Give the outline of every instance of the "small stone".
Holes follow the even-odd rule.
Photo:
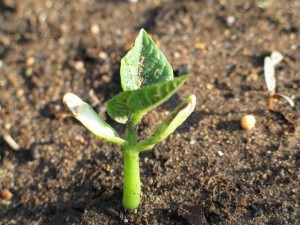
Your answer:
[[[107,83],[110,82],[110,77],[107,75],[102,75],[101,80],[103,83]]]
[[[58,42],[60,45],[64,45],[66,43],[66,39],[64,37],[60,37],[62,38],[59,38]]]
[[[296,50],[297,49],[297,45],[292,45],[291,48],[292,50]]]
[[[193,139],[191,139],[190,142],[191,145],[195,144],[197,142]]]
[[[197,49],[204,50],[206,48],[206,44],[201,42],[199,42],[195,44],[195,48]]]
[[[251,143],[252,140],[251,137],[247,137],[246,139],[246,143]]]
[[[32,55],[30,58],[29,56],[26,60],[26,67],[30,67],[34,65],[35,61],[35,59]]]
[[[211,84],[207,83],[206,86],[207,90],[210,90],[214,88],[215,87]]]
[[[10,46],[11,42],[11,40],[6,36],[0,35],[0,43],[1,43],[5,46]]]
[[[228,26],[231,26],[235,23],[235,19],[236,20],[234,16],[229,16],[226,18],[226,22]]]
[[[148,163],[149,161],[148,157],[145,157],[144,159],[144,163]]]
[[[122,30],[121,29],[117,29],[116,28],[115,33],[117,36],[121,36],[122,34]]]
[[[107,208],[107,212],[112,216],[116,217],[117,219],[119,216],[119,214],[115,209],[111,208]]]
[[[257,81],[258,79],[258,75],[257,71],[253,70],[255,71],[252,71],[250,75],[247,77],[247,81]]]
[[[98,56],[99,56],[99,58],[104,60],[108,58],[108,56],[106,52],[101,51]]]
[[[9,200],[11,199],[13,195],[12,194],[8,189],[3,189],[0,191],[0,195],[2,199]]]
[[[82,61],[76,61],[74,65],[74,68],[78,71],[82,71],[84,68],[84,62]]]
[[[93,24],[91,27],[91,32],[94,34],[99,34],[100,30],[100,28],[97,24]]]
[[[9,130],[11,128],[11,124],[9,123],[5,123],[4,125],[4,129]]]
[[[217,153],[219,157],[220,155],[220,157],[224,156],[224,153],[222,151],[218,151]]]
[[[180,58],[181,56],[182,55],[178,52],[175,52],[174,55],[175,58]]]
[[[76,136],[75,139],[76,140],[80,142],[80,144],[85,144],[85,140],[84,137],[80,136]]]
[[[17,96],[20,97],[22,97],[24,94],[24,90],[23,89],[19,89],[17,92]]]
[[[253,129],[255,127],[256,121],[255,117],[252,115],[246,115],[242,117],[241,122],[241,126],[244,130],[248,130],[249,131]]]

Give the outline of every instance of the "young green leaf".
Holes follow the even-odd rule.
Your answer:
[[[183,84],[187,79],[190,75],[183,75],[173,80],[154,84],[153,85],[135,90],[122,92],[107,102],[107,111],[110,117],[116,121],[120,123],[126,123],[129,117],[130,116],[135,113],[143,114],[147,112],[161,104],[173,95]]]
[[[171,66],[165,57],[144,29],[141,29],[134,46],[126,55],[121,61],[121,67],[120,71],[121,77],[121,84],[124,91],[134,90],[160,82],[173,80],[173,71]]]
[[[195,95],[191,95],[180,104],[169,114],[167,118],[162,121],[154,130],[152,135],[148,138],[144,140],[143,140],[136,144],[135,149],[139,152],[148,150],[154,147],[154,145],[158,143],[167,138],[170,134],[174,132],[174,130],[184,122],[194,110],[196,103],[196,99]]]
[[[83,101],[77,96],[76,95],[71,93],[68,93],[64,95],[63,99],[63,103],[76,119],[81,122],[84,126],[96,136],[101,139],[105,140],[114,144],[121,145],[125,144],[126,142],[125,140],[121,139],[117,133],[112,127],[99,117],[99,115],[94,111],[90,105]]]

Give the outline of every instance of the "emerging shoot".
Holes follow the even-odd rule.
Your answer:
[[[276,51],[272,52],[271,56],[265,57],[264,62],[264,74],[267,87],[268,91],[268,108],[273,111],[273,105],[274,99],[279,98],[284,98],[293,108],[294,104],[293,100],[289,97],[278,92],[276,92],[276,84],[275,71],[275,67],[278,63],[282,61],[284,57],[283,56],[282,54]]]
[[[175,108],[153,131],[152,135],[143,140],[138,140],[137,128],[140,121],[145,114],[170,98],[184,83],[188,79],[189,75],[184,75],[174,79],[172,68],[165,57],[146,32],[142,29],[137,38],[134,46],[121,61],[121,67],[120,72],[123,91],[111,99],[107,103],[107,111],[109,116],[116,121],[120,123],[126,124],[124,139],[93,110],[91,106],[72,93],[68,93],[64,95],[63,102],[72,115],[97,137],[104,140],[122,147],[124,156],[124,181],[123,206],[127,209],[134,209],[138,207],[140,203],[141,188],[139,162],[139,153],[151,149],[158,143],[165,139],[179,126],[184,122],[195,109],[196,101],[196,97],[191,95]]]

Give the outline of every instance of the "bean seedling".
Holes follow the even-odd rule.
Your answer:
[[[119,123],[126,124],[124,139],[93,110],[91,106],[72,93],[68,93],[64,95],[63,101],[66,107],[76,119],[80,121],[85,127],[97,137],[108,142],[121,146],[123,150],[124,162],[124,177],[123,206],[127,209],[134,209],[138,207],[140,203],[141,184],[140,181],[139,154],[144,151],[151,149],[158,143],[167,138],[177,127],[181,125],[194,110],[196,102],[196,96],[191,95],[180,104],[155,128],[150,136],[142,140],[138,140],[137,133],[138,123],[147,112],[153,109],[161,104],[171,97],[183,84],[188,79],[189,75],[184,75],[174,79],[172,68],[165,57],[146,32],[142,29],[139,34],[132,49],[126,55],[121,61],[120,75],[123,92],[119,93],[107,102],[107,112],[110,117]]]
[[[275,71],[275,67],[278,63],[282,61],[284,57],[283,56],[282,54],[276,51],[272,52],[271,56],[265,57],[264,62],[264,74],[267,87],[268,91],[268,108],[273,111],[273,105],[274,99],[279,98],[284,98],[293,108],[294,104],[293,100],[289,97],[278,92],[276,92],[276,84]]]

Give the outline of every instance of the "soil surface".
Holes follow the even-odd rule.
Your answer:
[[[300,106],[300,0],[277,1],[273,0],[217,0],[209,1],[141,0],[136,2],[111,0],[46,1],[24,0],[0,0],[0,130],[0,224],[182,224],[300,224],[300,218]],[[165,104],[146,115],[140,125],[140,138],[147,136],[156,123],[183,99],[191,94],[198,96],[196,110],[182,126],[164,142],[159,144],[152,150],[141,154],[142,203],[136,211],[127,211],[122,208],[122,153],[119,148],[97,139],[67,113],[62,104],[62,96],[67,92],[73,92],[86,101],[121,134],[125,127],[113,121],[106,114],[105,102],[121,91],[119,73],[121,59],[131,47],[141,27],[145,28],[166,56],[173,68],[175,76],[187,73],[193,74],[188,82]],[[277,111],[269,111],[267,107],[267,92],[263,74],[263,60],[274,50],[281,52],[285,58],[276,68],[277,90],[295,100],[295,107],[291,107],[282,99],[274,103]],[[240,124],[241,116],[252,113],[258,121],[253,131],[244,131]]]

